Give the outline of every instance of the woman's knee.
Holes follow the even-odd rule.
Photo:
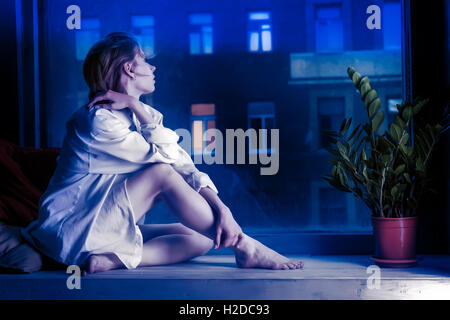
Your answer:
[[[205,236],[200,234],[195,234],[197,235],[191,235],[196,238],[195,239],[197,246],[196,244],[198,251],[198,255],[204,255],[209,252],[209,250],[213,247],[214,241],[209,238]]]
[[[158,182],[162,185],[174,174],[176,173],[175,169],[170,164],[164,163],[156,163],[144,169],[144,174],[149,180],[150,181],[157,183]]]

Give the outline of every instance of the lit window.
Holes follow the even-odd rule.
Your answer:
[[[264,51],[262,52],[272,51],[272,44],[271,21],[271,17],[270,12],[250,12],[248,18],[249,16],[248,25],[248,48],[250,52],[257,52]]]
[[[204,142],[204,133],[209,129],[215,129],[215,104],[191,104],[191,116],[192,138],[192,149],[194,154],[198,154],[205,153],[214,152],[215,142],[210,140],[213,140],[214,134],[208,134]]]
[[[275,128],[275,106],[273,102],[253,102],[248,104],[248,127],[256,130],[260,142],[256,141],[255,142],[251,141],[251,137],[249,135],[249,153],[256,153],[260,152],[269,153],[276,152],[273,148],[268,148],[268,146],[271,146],[270,135],[271,131],[270,130]],[[254,144],[257,148],[251,148]],[[260,130],[261,129],[267,129],[267,131]]]
[[[77,60],[84,60],[89,50],[100,38],[100,20],[95,18],[85,18],[81,20],[81,29],[77,30],[75,34],[76,48],[76,56]]]
[[[397,104],[400,105],[401,105],[402,101],[402,99],[400,98],[393,99],[389,98],[388,101],[388,111],[391,113],[398,113]]]
[[[199,13],[197,14],[190,14],[189,17],[190,29],[189,34],[190,54],[194,55],[205,54],[213,54],[213,19],[211,14],[203,13]]]
[[[396,96],[389,96],[386,98],[387,104],[386,102],[387,108],[387,115],[386,113],[388,123],[392,123],[393,122],[395,117],[398,113],[397,104],[401,106],[402,102],[401,96],[394,95]]]
[[[324,52],[343,51],[343,25],[341,11],[341,7],[337,5],[321,5],[316,7],[315,13],[316,41],[316,52]]]
[[[152,56],[154,53],[154,20],[153,16],[132,16],[131,19],[132,34],[136,37],[144,52],[146,56]]]
[[[383,37],[384,49],[401,49],[401,15],[400,2],[387,2],[383,5],[382,16],[382,23]]]

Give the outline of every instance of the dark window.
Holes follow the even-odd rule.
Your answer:
[[[320,136],[319,148],[329,147],[329,143],[325,135],[321,133],[323,129],[324,130],[331,130],[338,131],[345,115],[345,99],[342,97],[332,98],[318,98],[318,125]]]

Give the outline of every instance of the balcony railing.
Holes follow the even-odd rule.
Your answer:
[[[372,50],[370,51],[348,51],[336,53],[292,53],[290,56],[290,79],[289,84],[313,84],[318,83],[320,84],[342,82],[349,82],[346,71],[348,66],[353,66],[362,74],[370,77],[371,81],[401,81],[402,67],[400,50]]]

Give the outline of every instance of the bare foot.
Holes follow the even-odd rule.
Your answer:
[[[279,270],[296,269],[302,269],[304,265],[302,261],[294,261],[282,255],[267,247],[258,241],[244,234],[242,239],[234,249],[237,266],[241,268],[262,268]]]
[[[112,254],[99,254],[97,255],[90,255],[87,262],[84,270],[83,275],[86,275],[86,273],[90,273],[101,272],[119,268],[123,265],[116,255]]]

